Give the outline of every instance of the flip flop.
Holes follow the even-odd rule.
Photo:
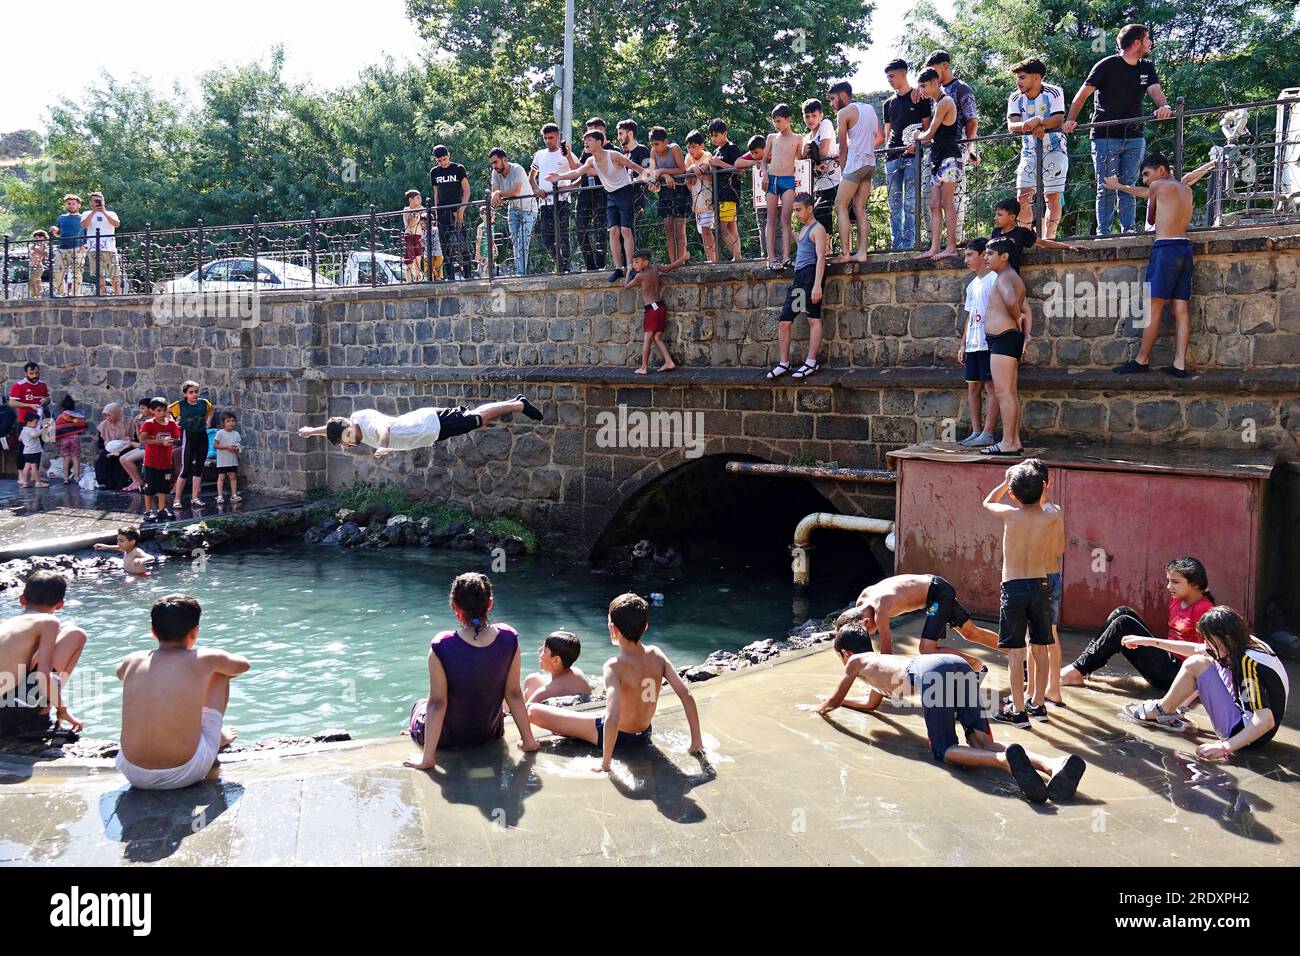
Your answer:
[[[979,450],[981,454],[985,455],[1004,456],[1023,456],[1023,448],[1013,451],[1003,450],[1000,441]]]
[[[1081,778],[1086,770],[1086,763],[1077,755],[1070,755],[1063,766],[1051,776],[1047,784],[1047,796],[1054,803],[1059,803],[1070,799],[1074,796]]]
[[[1005,751],[1011,773],[1022,793],[1032,803],[1041,804],[1047,801],[1049,795],[1047,786],[1032,765],[1023,747],[1019,744],[1010,744]]]

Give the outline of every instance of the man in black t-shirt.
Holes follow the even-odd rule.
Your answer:
[[[1038,237],[1034,230],[1018,223],[1022,208],[1020,200],[1014,196],[1000,201],[994,209],[994,226],[988,241],[1001,237],[1009,238],[1014,244],[1014,248],[1008,252],[1011,268],[1020,274],[1025,249],[1036,246],[1041,249],[1066,249],[1079,252],[1079,246],[1054,240]]]
[[[1120,53],[1104,58],[1094,65],[1072,102],[1061,131],[1070,134],[1077,126],[1078,116],[1089,97],[1096,92],[1093,123],[1142,117],[1145,96],[1149,95],[1157,107],[1155,118],[1163,120],[1172,115],[1153,63],[1148,57],[1153,45],[1149,30],[1141,24],[1128,24],[1120,32],[1118,38]],[[1141,122],[1094,126],[1090,132],[1096,179],[1097,235],[1110,235],[1116,211],[1116,192],[1105,187],[1107,176],[1116,176],[1122,185],[1133,186],[1137,180],[1146,146]],[[1121,192],[1117,196],[1121,232],[1135,231],[1137,201],[1133,195]]]
[[[643,167],[648,166],[651,153],[648,147],[639,143],[637,137],[639,129],[637,123],[630,119],[624,119],[617,124],[616,133],[619,147],[626,157]],[[646,187],[641,183],[637,188],[634,204],[634,248],[639,248],[640,244],[635,238],[635,230],[643,218],[645,205]]]
[[[908,78],[908,63],[901,58],[888,63],[885,71],[887,80],[894,92],[882,105],[887,151],[885,164],[888,206],[893,250],[914,249],[916,240],[916,182],[919,165],[916,161],[915,136],[927,128],[931,117],[931,102],[927,99],[916,100]]]
[[[439,144],[432,150],[435,164],[430,171],[431,192],[434,200],[436,221],[440,240],[446,259],[447,272],[450,279],[469,278],[471,274],[470,253],[464,222],[465,210],[470,198],[470,182],[464,166],[451,162],[451,154],[446,146]]]
[[[576,205],[576,225],[578,242],[587,270],[604,270],[608,245],[606,219],[606,194],[597,176],[589,175],[579,181],[580,190],[577,194]],[[599,130],[604,136],[606,129],[606,124],[602,117],[593,117],[586,122],[586,131]],[[579,159],[579,166],[592,156],[585,148]],[[604,148],[617,151],[618,146],[607,140]]]
[[[740,173],[718,173],[716,195],[716,225],[721,242],[732,254],[733,260],[738,261],[742,258],[737,221],[740,198]],[[709,122],[708,131],[715,149],[709,160],[710,165],[719,168],[734,168],[743,153],[740,147],[729,140],[727,124],[721,119],[716,117]]]

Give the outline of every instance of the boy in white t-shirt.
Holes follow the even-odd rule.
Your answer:
[[[48,483],[40,479],[40,465],[44,446],[43,419],[36,417],[31,417],[21,430],[19,436],[22,447],[22,465],[18,477],[18,487],[48,488]]]
[[[229,477],[231,491],[230,502],[240,502],[242,499],[238,492],[238,475],[239,455],[242,450],[242,437],[236,429],[237,423],[236,416],[231,412],[227,412],[222,415],[223,427],[216,434],[213,442],[216,453],[217,495],[215,500],[219,504],[224,502],[224,480]]]
[[[966,287],[965,308],[967,316],[962,344],[959,348],[958,358],[964,365],[972,433],[958,443],[968,447],[987,447],[997,440],[994,434],[998,416],[998,410],[990,364],[990,355],[984,329],[984,320],[989,294],[997,275],[988,268],[984,253],[987,239],[980,237],[969,241],[964,254],[965,266],[976,274]]]

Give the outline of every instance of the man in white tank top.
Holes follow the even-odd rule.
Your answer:
[[[579,180],[585,175],[594,175],[598,177],[606,192],[606,217],[615,267],[608,279],[612,282],[627,276],[626,270],[633,270],[632,255],[634,248],[633,224],[637,189],[632,177],[644,174],[646,169],[615,149],[606,150],[604,134],[597,130],[589,130],[584,137],[584,145],[591,156],[579,166],[565,173],[551,172],[545,178],[550,182]]]
[[[875,151],[883,142],[883,133],[874,108],[868,103],[853,102],[851,84],[841,81],[831,88],[828,96],[830,104],[836,112],[838,147],[842,177],[836,195],[836,215],[839,221],[840,253],[832,263],[866,262],[868,235],[866,205],[871,193],[876,164]],[[852,256],[850,208],[859,226],[857,252]]]

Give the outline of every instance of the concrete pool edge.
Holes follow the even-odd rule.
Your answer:
[[[41,777],[62,778],[77,776],[90,776],[106,771],[116,772],[115,758],[69,757],[45,758],[6,751],[0,743],[0,777],[22,775],[31,781]],[[227,752],[220,755],[218,766],[267,762],[273,760],[315,757],[347,750],[379,749],[401,743],[410,743],[409,738],[401,734],[392,736],[316,743],[299,747],[292,746]],[[775,658],[722,673],[707,681],[688,684],[693,694],[706,685],[716,688],[744,675],[769,670],[774,667],[830,650],[832,645],[827,641],[812,646],[788,651]],[[661,696],[659,713],[680,710],[681,705],[675,694],[669,692]],[[572,709],[578,711],[602,710],[605,705],[602,699],[576,705]],[[553,736],[542,731],[540,738]]]

